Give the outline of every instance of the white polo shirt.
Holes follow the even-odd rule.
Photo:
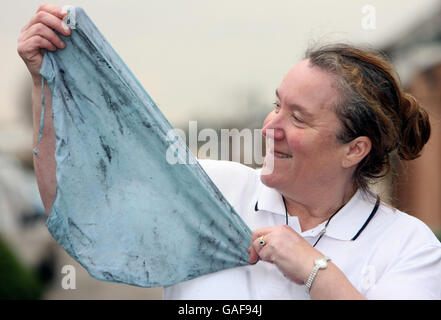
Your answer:
[[[373,212],[376,199],[358,190],[352,198],[330,221],[325,234],[317,244],[315,248],[331,259],[362,294],[369,299],[441,299],[441,244],[430,229],[421,221],[405,213],[381,203],[377,211]],[[209,274],[171,286],[164,288],[164,299],[309,299],[304,286],[296,284],[286,278],[275,265],[260,260],[254,265],[232,268]],[[282,196],[274,189],[266,187],[260,180],[260,170],[253,169],[235,162],[210,160],[200,160],[200,164],[251,230],[267,226],[286,224],[286,211]],[[288,215],[288,224],[312,245],[317,241],[327,221],[312,229],[302,232],[297,217]]]

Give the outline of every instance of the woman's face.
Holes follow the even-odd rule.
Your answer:
[[[313,191],[328,186],[332,187],[336,180],[344,177],[343,173],[342,162],[345,151],[342,144],[337,141],[336,136],[341,127],[340,123],[333,109],[337,96],[337,91],[334,78],[329,74],[316,67],[310,67],[305,59],[290,70],[276,92],[275,108],[265,119],[262,132],[267,138],[274,139],[274,150],[268,149],[265,161],[266,165],[274,158],[274,166],[270,174],[262,174],[261,179],[264,184],[285,193],[293,194],[299,191]]]

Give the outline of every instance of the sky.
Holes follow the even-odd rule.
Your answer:
[[[132,71],[168,119],[173,125],[182,127],[191,120],[208,120],[231,121],[247,114],[244,109],[257,100],[256,109],[271,109],[275,90],[288,70],[301,59],[309,43],[340,41],[368,45],[378,48],[402,35],[413,26],[441,6],[441,0],[408,0],[368,1],[352,0],[328,1],[322,0],[296,1],[224,0],[220,1],[206,0],[119,1],[113,0],[75,1],[51,1],[60,6],[68,4],[81,6]],[[30,80],[27,71],[16,50],[20,30],[32,17],[41,1],[27,0],[2,1],[2,9],[0,15],[0,36],[2,40],[0,90],[0,128],[22,121],[18,106],[30,92],[28,86]],[[375,19],[374,28],[366,29],[366,16],[373,13],[365,7],[374,8]]]

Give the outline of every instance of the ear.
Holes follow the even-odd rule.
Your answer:
[[[345,149],[345,153],[344,157],[342,161],[342,166],[345,168],[349,168],[356,165],[361,162],[364,157],[370,152],[372,146],[371,141],[368,137],[364,136],[360,136],[346,144]]]

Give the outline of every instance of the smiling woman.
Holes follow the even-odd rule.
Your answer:
[[[332,107],[337,98],[337,91],[334,85],[334,78],[326,72],[310,66],[309,61],[305,60],[291,69],[276,92],[276,108],[265,119],[262,133],[268,137],[274,139],[274,168],[272,174],[262,175],[262,182],[269,187],[276,188],[290,199],[292,194],[306,199],[304,193],[313,193],[329,183],[335,183],[337,177],[350,174],[346,169],[341,167],[337,158],[344,156],[344,147],[336,140],[336,134],[340,128],[340,123]],[[268,128],[274,131],[273,136],[267,136]]]
[[[390,168],[390,155],[395,151],[402,160],[412,160],[420,156],[423,147],[429,139],[431,130],[428,115],[415,98],[402,90],[392,67],[380,54],[373,51],[362,51],[342,44],[322,48],[306,53],[311,64],[336,76],[339,93],[339,100],[335,107],[335,111],[344,128],[338,133],[338,140],[345,144],[359,136],[368,136],[373,146],[371,150],[358,166],[354,176],[354,180],[357,186],[366,190],[370,180],[374,180],[383,177]]]
[[[418,157],[431,132],[427,114],[413,97],[403,92],[390,64],[377,52],[344,44],[336,44],[308,51],[304,59],[289,71],[276,91],[275,109],[265,118],[262,132],[273,146],[268,149],[263,169],[250,174],[249,169],[234,168],[224,163],[210,163],[206,170],[230,201],[241,209],[240,215],[254,231],[249,252],[252,266],[227,270],[166,288],[165,293],[166,298],[189,298],[330,299],[441,299],[441,245],[432,232],[424,223],[383,203],[369,189],[369,183],[383,176],[389,167],[389,156],[394,152],[407,161]]]

